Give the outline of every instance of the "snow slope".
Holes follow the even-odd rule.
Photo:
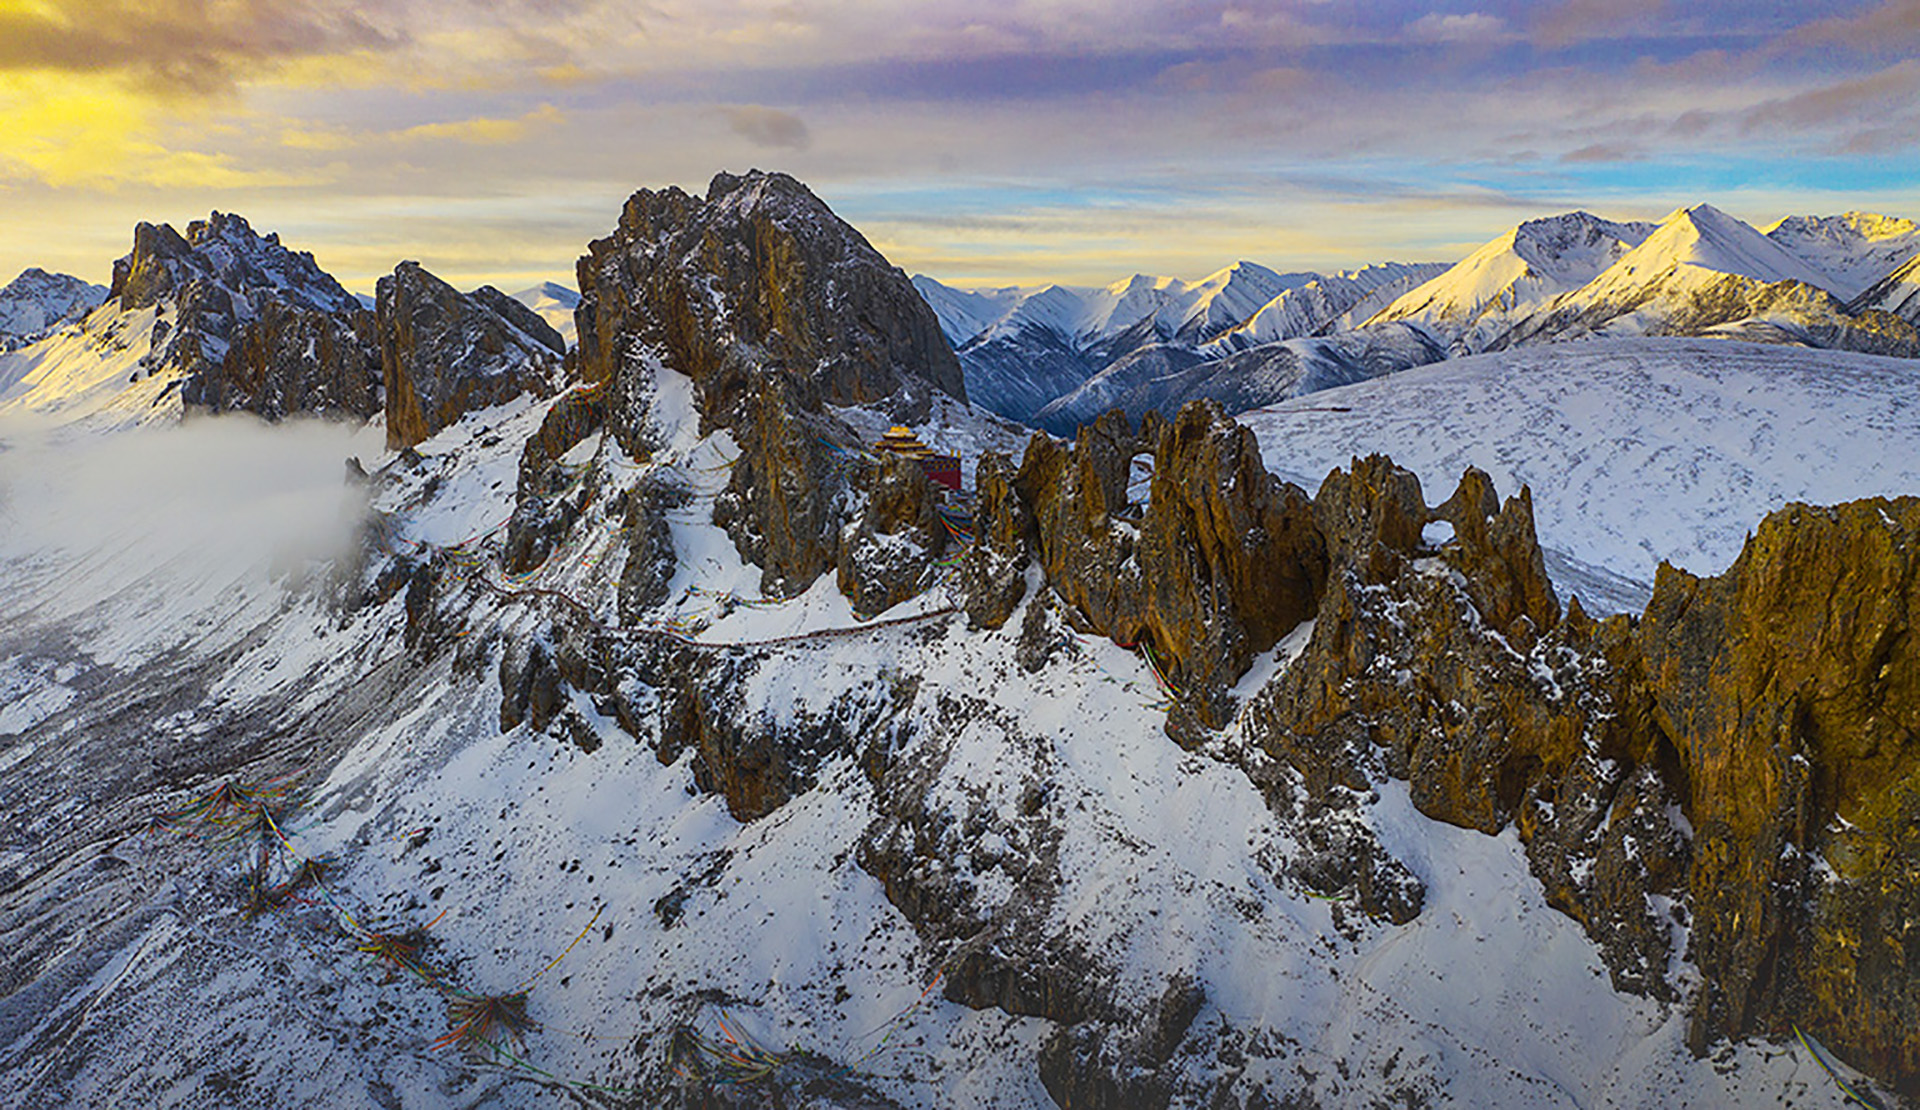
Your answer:
[[[1396,263],[1390,262],[1318,277],[1303,286],[1280,293],[1239,324],[1205,344],[1201,349],[1212,356],[1222,356],[1263,344],[1353,328],[1410,289],[1438,276],[1447,269],[1442,263]]]
[[[1489,472],[1503,497],[1530,485],[1538,533],[1562,597],[1576,591],[1590,609],[1635,609],[1663,558],[1697,574],[1715,574],[1729,566],[1749,532],[1767,513],[1791,501],[1825,504],[1867,496],[1920,493],[1920,377],[1908,360],[1701,339],[1639,339],[1546,346],[1468,357],[1318,394],[1239,417],[1258,433],[1269,468],[1308,488],[1353,456],[1383,451],[1419,475],[1429,504],[1445,499],[1470,464]]]
[[[1766,236],[1818,270],[1827,279],[1824,287],[1843,300],[1850,300],[1906,262],[1920,255],[1920,226],[1910,220],[1852,211],[1832,217],[1795,216],[1784,218],[1765,230]]]
[[[1917,256],[1873,285],[1848,307],[1853,311],[1880,310],[1889,312],[1920,325],[1920,256]]]
[[[758,1040],[863,1062],[859,1079],[907,1107],[1046,1108],[1033,1062],[1050,1024],[920,996],[948,952],[928,948],[853,857],[882,800],[854,757],[830,759],[811,788],[765,819],[743,824],[697,785],[688,754],[665,765],[587,698],[571,704],[596,746],[499,726],[493,659],[505,636],[541,638],[551,623],[537,611],[468,585],[456,648],[428,661],[408,655],[401,596],[343,621],[312,597],[245,575],[214,594],[69,580],[59,613],[21,612],[22,593],[0,596],[0,669],[92,690],[53,708],[33,735],[5,740],[7,831],[1,866],[31,877],[0,888],[0,927],[34,986],[0,998],[0,1100],[10,1105],[220,1105],[543,1106],[592,1100],[579,1085],[663,1082],[670,1029],[687,1021],[714,1033],[718,1005]],[[1104,983],[1123,1001],[1157,997],[1175,976],[1193,980],[1206,995],[1194,1025],[1220,1052],[1173,1059],[1171,1075],[1236,1059],[1243,1091],[1305,1089],[1320,1105],[1841,1105],[1841,1097],[1797,1049],[1739,1043],[1703,1061],[1685,1051],[1683,1010],[1617,994],[1579,926],[1547,906],[1512,833],[1491,838],[1426,820],[1391,782],[1357,812],[1428,887],[1425,912],[1401,927],[1352,915],[1277,878],[1272,861],[1296,849],[1286,826],[1240,769],[1165,737],[1144,662],[1109,643],[1079,643],[1031,675],[1015,663],[1019,613],[1001,633],[970,633],[963,618],[740,652],[737,689],[744,711],[774,730],[907,685],[919,691],[898,758],[925,768],[928,807],[983,825],[954,863],[989,900],[1013,895],[993,845],[1051,835],[1064,884],[1044,923],[1082,938]],[[263,734],[280,747],[260,771],[299,767],[293,843],[337,860],[329,897],[395,927],[432,921],[430,959],[476,991],[531,987],[525,1070],[429,1047],[447,1027],[445,999],[411,977],[384,977],[335,933],[321,904],[247,920],[233,906],[243,859],[177,836],[123,834],[223,777],[216,768],[186,788],[70,806],[75,764],[98,783],[129,749],[97,716],[116,677],[93,648],[128,629],[186,647],[171,660],[194,678],[141,731],[138,768]],[[375,497],[408,539],[498,549],[484,528],[508,507],[518,449],[548,405],[523,401],[469,417],[426,443]],[[692,500],[670,522],[681,569],[670,606],[697,616],[693,584],[728,592],[757,579],[707,517],[733,450],[726,435],[699,436],[684,380],[660,381],[658,456],[639,465],[596,436],[577,454],[609,482],[644,473],[683,483]],[[624,551],[615,519],[595,515],[528,581],[609,613]],[[829,585],[783,605],[736,608],[699,635],[711,645],[851,622]],[[0,557],[34,560],[47,550],[22,530]],[[62,495],[53,468],[26,517]],[[973,707],[958,718],[934,708],[943,695]],[[154,581],[202,571],[175,560]],[[1259,673],[1287,665],[1284,643]]]
[[[1657,334],[1679,321],[1722,326],[1738,322],[1727,318],[1722,303],[1740,304],[1746,295],[1788,282],[1813,290],[1824,290],[1827,280],[1823,274],[1750,226],[1707,204],[1676,210],[1651,235],[1591,281],[1520,318],[1495,346],[1595,335]]]
[[[55,424],[111,428],[177,422],[182,414],[178,376],[150,374],[147,365],[156,323],[160,322],[161,305],[123,314],[111,301],[36,343],[0,355],[0,418],[29,419]]]

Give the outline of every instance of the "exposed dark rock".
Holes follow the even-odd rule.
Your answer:
[[[182,402],[191,408],[220,412],[243,410],[274,419],[297,413],[332,413],[368,418],[382,407],[372,315],[361,310],[342,315],[265,298],[255,306],[255,317],[238,327],[222,361],[206,366],[182,387]]]
[[[612,383],[614,430],[632,454],[640,425],[630,417],[629,394],[661,366],[689,376],[702,388],[703,411],[711,423],[732,426],[736,393],[714,387],[729,354],[806,379],[819,397],[833,404],[885,404],[903,421],[923,419],[934,388],[964,400],[964,376],[933,315],[909,280],[802,185],[787,175],[755,173],[715,176],[704,200],[672,188],[633,194],[613,235],[593,242],[577,267],[580,291],[578,374],[587,380]]]
[[[510,641],[508,650],[499,663],[499,680],[502,691],[500,726],[502,731],[509,731],[526,721],[535,732],[545,730],[561,704],[564,685],[549,644],[539,639],[528,641]]]
[[[762,592],[771,597],[792,596],[804,591],[819,575],[839,564],[842,527],[856,507],[850,468],[868,472],[873,464],[846,456],[855,443],[843,423],[822,413],[808,381],[777,371],[760,371],[753,376],[754,386],[745,392],[734,434],[740,450],[725,491],[716,501],[713,521],[726,529],[744,558],[762,568]]]
[[[1016,489],[1017,470],[1007,457],[997,452],[986,452],[977,460],[973,514],[973,541],[958,566],[957,581],[973,628],[997,628],[1003,625],[1026,594],[1026,577],[1036,555],[1037,541],[1031,513]]]
[[[208,220],[191,223],[184,238],[167,225],[137,224],[132,252],[116,262],[110,295],[127,312],[159,306],[170,318],[156,322],[142,372],[181,375],[181,401],[192,411],[249,411],[273,420],[301,412],[365,418],[380,410],[379,367],[371,315],[306,253],[284,249],[275,233],[258,237],[242,217],[214,212]]]
[[[1444,555],[1466,576],[1470,595],[1488,625],[1510,639],[1521,652],[1530,648],[1538,634],[1553,627],[1559,619],[1559,607],[1534,530],[1530,490],[1525,486],[1502,506],[1495,497],[1490,477],[1476,468],[1468,468],[1455,494],[1433,514],[1453,524],[1456,544],[1448,546]]]
[[[466,295],[527,336],[533,339],[557,355],[564,355],[567,350],[565,339],[546,319],[520,301],[490,285],[482,285]]]
[[[678,566],[668,516],[670,511],[687,503],[688,492],[685,488],[649,475],[628,491],[625,516],[626,536],[626,559],[618,586],[618,610],[623,624],[636,623],[647,610],[667,600],[669,586]]]
[[[561,458],[605,426],[607,412],[605,387],[577,387],[559,398],[543,418],[541,427],[524,445],[517,473],[515,504],[509,523],[503,560],[510,571],[520,574],[542,563],[563,540],[583,510],[583,499],[576,495],[576,472],[561,465]]]
[[[1149,423],[1137,438],[1117,413],[1083,428],[1071,451],[1038,434],[1031,440],[1016,483],[1031,508],[1048,583],[1099,632],[1123,643],[1147,642],[1175,683],[1186,691],[1188,709],[1208,728],[1223,725],[1229,710],[1224,695],[1252,659],[1312,613],[1326,574],[1326,549],[1306,496],[1265,471],[1251,430],[1224,420],[1213,406],[1196,403],[1169,424]],[[1137,518],[1126,498],[1131,461],[1144,452],[1155,456],[1150,501]]]
[[[946,533],[938,513],[938,495],[918,462],[889,454],[881,457],[877,466],[862,471],[872,477],[862,510],[842,532],[837,570],[839,591],[850,600],[856,614],[874,615],[921,592],[930,584],[936,559],[945,551]]]
[[[960,1004],[1071,1023],[1105,1011],[1109,977],[1095,957],[1046,921],[1061,880],[1058,859],[1059,822],[1045,780],[1043,751],[1022,735],[1018,725],[983,703],[944,696],[932,710],[942,732],[959,725],[998,728],[1036,759],[1036,776],[1019,816],[1011,818],[982,803],[961,812],[934,802],[930,786],[941,774],[952,745],[924,736],[908,758],[864,761],[880,802],[880,814],[861,839],[857,856],[860,866],[882,883],[888,898],[944,957],[944,997]],[[978,876],[998,871],[1013,892],[1003,900],[984,898]],[[984,836],[995,832],[991,849]]]
[[[547,393],[565,347],[555,332],[525,308],[489,288],[485,294],[464,295],[414,262],[403,262],[376,286],[379,348],[387,401],[387,439],[390,449],[418,444],[472,410],[497,405],[527,392]],[[515,305],[518,311],[500,311],[501,301]],[[521,325],[535,325],[539,328],[531,333]]]

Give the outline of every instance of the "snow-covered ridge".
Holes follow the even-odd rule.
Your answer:
[[[1849,306],[1855,312],[1874,310],[1886,311],[1897,315],[1911,323],[1920,324],[1920,254],[1915,256],[1904,265],[1874,284]]]
[[[52,274],[37,268],[29,268],[0,290],[0,354],[24,346],[45,336],[61,325],[76,320],[99,305],[107,296],[107,289],[66,274]]]
[[[830,759],[807,789],[769,818],[740,822],[700,780],[691,752],[665,762],[589,696],[565,692],[573,738],[500,724],[493,652],[510,642],[551,643],[552,615],[472,585],[493,575],[520,451],[552,403],[525,399],[467,416],[388,468],[371,494],[401,544],[460,549],[458,634],[435,660],[409,651],[405,591],[347,619],[258,575],[209,576],[201,559],[181,559],[134,583],[45,573],[81,636],[67,655],[5,660],[59,746],[8,748],[10,780],[38,822],[40,790],[136,754],[200,752],[269,719],[294,744],[338,723],[326,749],[278,748],[271,767],[314,761],[292,796],[299,850],[335,858],[329,897],[405,926],[433,921],[431,958],[473,989],[507,990],[565,952],[560,970],[533,983],[529,1012],[541,1023],[515,1051],[545,1075],[425,1048],[448,1030],[445,996],[417,980],[371,973],[320,903],[246,919],[233,905],[245,862],[167,833],[114,841],[108,861],[22,903],[73,935],[57,969],[94,968],[0,999],[0,1102],[188,1105],[218,1101],[234,1052],[247,1054],[246,1086],[289,1101],[542,1106],[586,1083],[610,1084],[660,1106],[671,1030],[714,1020],[687,999],[715,998],[759,1041],[821,1053],[902,1108],[1052,1106],[1034,1068],[1055,1023],[951,1002],[930,986],[953,953],[927,944],[856,859],[890,802],[851,756]],[[1192,1050],[1168,1060],[1167,1075],[1197,1088],[1231,1067],[1249,1089],[1305,1092],[1323,1106],[1424,1100],[1487,1105],[1744,1105],[1812,1074],[1803,1058],[1743,1041],[1706,1062],[1686,1052],[1684,1010],[1612,990],[1599,952],[1572,919],[1548,906],[1514,831],[1491,837],[1423,817],[1402,783],[1387,781],[1352,816],[1425,884],[1424,911],[1401,926],[1356,913],[1347,896],[1315,896],[1278,866],[1303,852],[1294,829],[1220,750],[1185,751],[1162,734],[1153,678],[1141,657],[1094,637],[1055,649],[1036,671],[1019,663],[1021,612],[1001,634],[968,629],[961,618],[743,654],[736,712],[774,732],[913,688],[915,701],[891,756],[918,766],[926,810],[974,823],[950,845],[953,870],[984,905],[1017,902],[1019,847],[1045,834],[1062,879],[1045,925],[1083,940],[1105,990],[1134,1006],[1181,980],[1198,986]],[[649,418],[663,450],[643,465],[596,433],[569,456],[612,491],[644,475],[684,483],[690,500],[667,519],[678,568],[666,617],[711,621],[698,637],[708,647],[852,625],[852,612],[827,578],[803,597],[769,605],[710,510],[738,448],[726,432],[701,436],[689,380],[663,372]],[[140,637],[171,643],[207,696],[184,698],[135,750],[96,726],[76,688],[120,681],[99,660],[132,659]],[[610,494],[520,587],[558,591],[608,613],[628,554]],[[340,442],[298,468],[299,486],[337,489],[337,454],[378,447]],[[207,782],[143,796],[138,816],[191,801]],[[1305,629],[1258,662],[1254,683],[1287,668]],[[69,507],[55,470],[37,502]],[[59,816],[92,830],[105,805]],[[166,537],[189,553],[193,513]],[[263,435],[244,455],[257,466],[278,441]],[[35,826],[32,864],[55,855]],[[114,565],[150,570],[123,549]],[[194,590],[155,589],[187,574]]]
[[[1447,269],[1443,263],[1409,263],[1387,262],[1317,277],[1303,286],[1283,291],[1244,320],[1201,347],[1203,353],[1218,356],[1273,342],[1353,329],[1413,287],[1434,278]]]
[[[1375,315],[1369,322],[1404,320],[1425,326],[1466,352],[1481,350],[1517,317],[1591,281],[1648,238],[1656,226],[1644,223],[1616,223],[1581,211],[1522,223],[1486,244],[1444,273],[1409,291]]]
[[[1911,220],[1851,210],[1835,217],[1790,216],[1765,229],[1765,235],[1817,269],[1827,280],[1825,287],[1843,300],[1858,298],[1865,289],[1920,254],[1920,226]]]

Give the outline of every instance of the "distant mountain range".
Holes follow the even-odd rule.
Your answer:
[[[1522,222],[1456,262],[1387,262],[1335,273],[1279,272],[1245,260],[1195,281],[1141,274],[1107,285],[960,289],[921,274],[911,279],[960,359],[969,400],[1003,416],[1064,435],[1115,407],[1134,419],[1205,397],[1237,412],[1463,355],[1595,337],[1698,336],[1920,357],[1920,224],[1872,213],[1787,217],[1762,231],[1703,203],[1676,211],[1659,223],[1616,222],[1578,211]],[[377,313],[373,298],[350,296],[306,256],[253,233],[243,220],[217,215],[182,237],[144,223],[115,283],[119,322],[94,321],[92,335],[141,330],[141,362],[90,355],[68,374],[58,335],[102,304],[111,291],[71,277],[31,269],[0,291],[0,355],[46,341],[55,345],[0,370],[13,395],[40,378],[61,378],[60,404],[116,375],[137,385],[154,368],[170,366],[193,377],[182,393],[192,403],[276,412],[339,406],[364,414],[379,405],[378,342],[358,313]],[[529,318],[500,323],[519,335],[513,349],[531,351],[554,340],[527,341],[542,320],[571,349],[581,295],[569,286],[547,281],[505,297],[486,287],[494,316],[529,308]],[[343,354],[358,351],[323,389],[308,383],[295,365],[307,350]],[[179,300],[179,322],[134,320],[128,312]],[[287,382],[255,397],[263,359]],[[118,400],[146,412],[158,397]],[[261,306],[284,308],[259,322]],[[462,319],[481,310],[461,300]]]
[[[1134,416],[1205,396],[1242,410],[1460,355],[1597,336],[1709,336],[1914,357],[1920,354],[1920,224],[1868,213],[1789,217],[1761,231],[1707,204],[1680,209],[1658,224],[1613,222],[1582,211],[1525,221],[1455,263],[1386,263],[1334,274],[1278,273],[1245,261],[1196,282],[1141,275],[1106,286],[957,290],[924,275],[914,278],[962,358],[970,399],[994,411],[1062,434],[1115,406]]]

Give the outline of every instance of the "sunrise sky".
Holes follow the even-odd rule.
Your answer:
[[[0,0],[0,283],[31,264],[105,282],[137,219],[183,225],[215,208],[243,213],[360,291],[407,257],[461,284],[568,281],[586,240],[610,231],[624,197],[640,186],[703,189],[715,170],[784,169],[809,184],[900,266],[960,284],[1109,281],[1137,270],[1196,277],[1242,257],[1281,269],[1340,267],[1385,259],[1454,259],[1519,219],[1582,207],[1614,217],[1652,218],[1703,199],[1751,221],[1860,208],[1920,218],[1920,0],[1668,3],[1646,0],[1434,4],[1188,0],[659,0],[653,3],[552,0]]]

